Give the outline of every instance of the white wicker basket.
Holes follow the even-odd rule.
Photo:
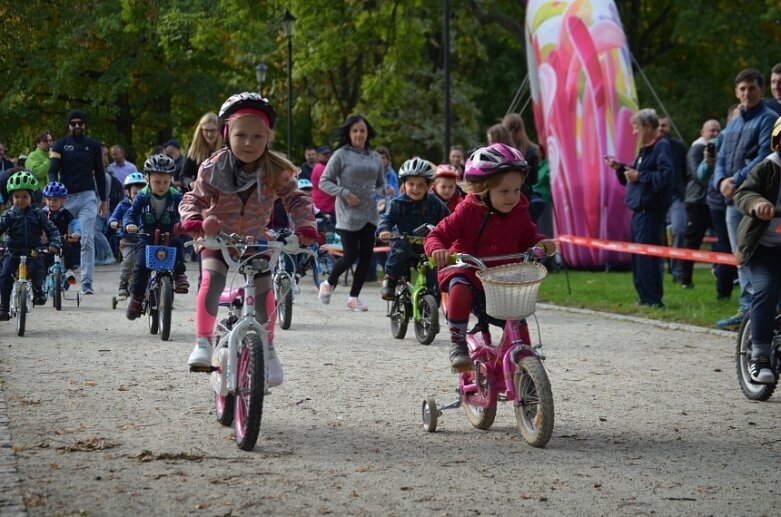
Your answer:
[[[530,262],[505,265],[486,269],[476,273],[483,285],[485,293],[487,314],[497,319],[506,320],[516,320],[523,319],[534,313],[540,284],[547,274],[547,268],[537,263]]]

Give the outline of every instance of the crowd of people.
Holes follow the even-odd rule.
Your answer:
[[[218,114],[206,113],[197,124],[189,146],[182,152],[180,140],[172,139],[154,149],[139,172],[121,145],[106,146],[86,135],[87,115],[72,109],[67,117],[68,134],[55,141],[47,130],[36,136],[36,147],[23,164],[9,162],[0,143],[0,196],[14,205],[0,219],[9,249],[45,245],[64,254],[69,276],[78,263],[82,293],[92,295],[97,221],[105,217],[109,229],[117,233],[122,262],[118,293],[129,298],[127,318],[137,318],[148,274],[143,261],[144,239],[129,241],[134,234],[173,230],[178,223],[194,238],[204,234],[203,219],[216,215],[224,232],[242,232],[262,239],[275,209],[281,212],[280,224],[292,227],[303,244],[315,240],[324,221],[340,235],[342,255],[320,286],[319,301],[329,305],[340,276],[354,267],[346,308],[360,313],[368,310],[360,295],[364,282],[376,279],[378,261],[375,245],[392,240],[389,253],[379,261],[384,273],[381,297],[393,300],[399,276],[424,251],[441,269],[454,251],[493,255],[524,251],[533,244],[552,249],[550,222],[544,216],[551,211],[549,171],[543,148],[530,141],[520,116],[512,113],[486,131],[486,145],[467,153],[457,144],[449,150],[449,163],[436,164],[416,156],[404,162],[396,173],[389,148],[371,146],[377,135],[367,117],[352,114],[337,130],[335,145],[307,146],[300,168],[270,147],[277,115],[266,99],[248,91],[228,98]],[[734,79],[738,104],[728,109],[726,128],[716,120],[704,121],[699,137],[689,146],[669,135],[673,122],[650,109],[639,110],[630,120],[640,149],[631,165],[604,157],[626,190],[626,205],[632,211],[631,240],[638,243],[664,245],[669,227],[672,246],[699,249],[708,231],[715,237],[714,250],[736,252],[741,266],[714,265],[716,297],[728,300],[736,284],[740,287],[739,311],[718,323],[723,329],[738,324],[749,311],[764,316],[775,310],[781,276],[773,266],[781,248],[781,231],[778,171],[781,153],[781,63],[771,70],[771,99],[764,100],[765,80],[760,71],[745,69]],[[465,335],[469,313],[481,311],[484,298],[479,280],[467,272],[439,274],[438,288],[450,294],[446,312],[451,336],[450,363],[457,368],[469,363]],[[198,366],[210,362],[218,296],[225,283],[227,267],[220,254],[202,249],[196,316],[196,343],[188,364]],[[632,255],[632,273],[640,305],[662,309],[664,264],[660,258]],[[767,383],[768,328],[752,318],[755,343],[751,377]],[[273,325],[273,301],[268,274],[256,278],[260,323]],[[9,280],[16,267],[12,253],[5,255],[0,280],[0,319],[8,319]],[[436,226],[419,250],[392,236],[393,232],[410,233],[421,224]],[[686,289],[693,289],[692,262],[671,261],[672,279]],[[175,269],[177,293],[189,291],[181,240],[174,240],[179,251]],[[36,289],[36,303],[41,303],[41,267],[30,267]],[[20,221],[33,222],[34,239],[20,230]],[[277,355],[272,367],[282,379]]]

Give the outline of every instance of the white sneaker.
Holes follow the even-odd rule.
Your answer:
[[[357,297],[349,297],[347,304],[347,308],[352,311],[357,312],[363,312],[368,311],[368,307]]]
[[[267,382],[269,387],[280,386],[284,380],[284,376],[280,359],[273,346],[269,348],[270,353],[268,359],[268,377]]]
[[[332,291],[333,291],[333,286],[330,285],[326,279],[321,283],[318,297],[319,297],[320,302],[326,305],[330,304]]]
[[[291,286],[292,293],[295,295],[299,295],[300,293],[300,288],[297,282],[293,282]]]
[[[188,366],[209,367],[212,365],[211,358],[212,360],[212,347],[211,343],[207,337],[199,337],[195,346],[189,357],[188,362]]]

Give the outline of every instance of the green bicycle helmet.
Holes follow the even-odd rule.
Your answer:
[[[38,182],[33,174],[29,171],[24,170],[13,174],[9,177],[6,188],[7,192],[11,193],[18,190],[37,191],[39,186]]]

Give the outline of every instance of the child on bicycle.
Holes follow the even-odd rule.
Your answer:
[[[119,247],[122,254],[120,269],[118,293],[118,297],[125,298],[129,297],[128,282],[129,277],[134,264],[134,248],[126,239],[126,234],[121,228],[123,218],[130,207],[138,192],[147,185],[146,180],[143,174],[139,172],[134,172],[126,176],[123,183],[126,193],[125,199],[118,203],[109,219],[109,225],[112,229],[117,231],[119,239]]]
[[[5,233],[4,245],[6,249],[0,270],[0,321],[10,320],[9,309],[10,297],[13,285],[13,276],[16,272],[20,263],[19,254],[27,254],[27,271],[33,287],[33,301],[35,305],[45,304],[46,296],[42,289],[45,273],[41,257],[31,255],[30,251],[42,246],[41,236],[45,233],[50,253],[58,253],[60,248],[60,233],[39,207],[32,205],[33,194],[38,190],[38,182],[30,171],[19,171],[10,176],[6,187],[14,205],[0,216],[0,234]]]
[[[736,254],[739,263],[748,270],[753,290],[750,317],[752,345],[752,355],[749,361],[749,372],[753,381],[762,384],[775,384],[776,378],[770,360],[775,318],[781,290],[781,210],[781,116],[776,121],[772,130],[770,146],[773,152],[763,161],[753,168],[734,195],[734,202],[744,216],[738,228]]]
[[[462,203],[426,237],[424,249],[440,269],[446,266],[449,254],[462,252],[481,257],[520,253],[540,242],[549,251],[555,247],[554,243],[538,232],[530,217],[528,200],[521,194],[521,188],[528,173],[528,165],[519,151],[504,144],[496,143],[476,150],[466,163],[462,187],[468,194]],[[471,363],[467,348],[466,335],[470,312],[484,314],[485,296],[482,285],[472,269],[457,269],[439,273],[439,288],[449,293],[447,316],[451,337],[450,355],[451,366],[457,369],[467,366]],[[502,264],[496,261],[492,266]]]
[[[66,270],[64,274],[66,281],[70,284],[75,283],[75,276],[72,270],[74,263],[72,244],[76,243],[80,240],[81,228],[79,220],[68,210],[64,206],[68,193],[66,186],[60,182],[50,182],[44,187],[43,194],[45,205],[43,212],[52,223],[57,227],[62,241],[61,254]],[[47,254],[44,258],[44,265],[47,270],[54,263],[54,258]]]
[[[202,164],[191,191],[186,193],[180,207],[184,229],[195,237],[202,234],[202,221],[211,214],[219,219],[221,231],[251,236],[258,240],[266,240],[266,231],[275,200],[281,198],[301,244],[308,244],[317,237],[311,199],[297,188],[296,167],[281,154],[268,148],[272,141],[276,115],[268,100],[253,92],[244,92],[232,96],[223,103],[218,117],[227,146],[215,153]],[[220,251],[204,249],[200,251],[202,266],[202,281],[196,304],[196,343],[188,361],[189,366],[208,367],[211,363],[214,331],[218,308],[219,297],[226,283],[227,266]],[[282,383],[282,371],[278,356],[273,349],[274,301],[269,271],[255,277],[256,303],[256,319],[262,324],[267,324],[272,351],[269,358],[269,384],[273,386]]]
[[[432,190],[441,201],[445,203],[451,213],[455,211],[455,209],[463,199],[462,195],[458,188],[457,181],[459,177],[458,171],[451,164],[441,164],[436,167],[434,182],[432,186]]]
[[[391,200],[389,208],[381,215],[377,230],[378,238],[383,241],[390,240],[394,229],[401,234],[412,235],[415,229],[424,224],[436,225],[449,214],[449,210],[437,196],[429,191],[435,172],[433,164],[425,159],[415,157],[404,162],[399,171],[398,176],[402,186],[403,194]],[[398,279],[408,271],[411,264],[423,251],[422,247],[412,245],[404,240],[393,240],[391,244],[385,266],[385,277],[383,281],[381,295],[383,300],[394,300]]]
[[[132,283],[130,287],[131,298],[126,310],[126,317],[131,321],[138,317],[150,274],[146,266],[146,244],[153,244],[153,236],[158,229],[160,234],[169,233],[169,245],[177,248],[174,270],[174,290],[178,293],[188,293],[189,285],[185,271],[184,252],[181,239],[174,237],[175,227],[179,221],[179,205],[182,199],[182,194],[170,185],[175,171],[175,162],[169,157],[162,154],[150,156],[143,165],[147,186],[139,191],[123,218],[122,225],[127,234],[135,234],[139,229],[148,235],[140,237],[134,246],[135,260]]]

